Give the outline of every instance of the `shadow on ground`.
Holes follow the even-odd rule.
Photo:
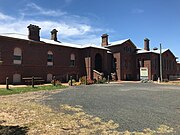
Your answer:
[[[13,126],[8,126],[0,125],[0,135],[27,135],[28,129],[28,127]],[[6,122],[4,121],[2,122],[1,120],[0,123]]]

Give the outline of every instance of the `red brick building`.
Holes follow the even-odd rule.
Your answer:
[[[149,43],[149,39],[146,38],[144,41],[144,49],[142,50],[138,50],[137,53],[136,61],[137,73],[137,78],[141,77],[140,76],[140,68],[143,67],[147,67],[148,71],[148,79],[151,80],[157,80],[160,75],[160,50],[159,50],[156,48],[155,48],[152,50],[150,50]],[[177,65],[176,58],[172,52],[168,49],[162,49],[162,75],[163,79],[169,79],[170,76],[173,76],[177,74]]]
[[[90,79],[93,79],[93,70],[97,70],[106,74],[110,74],[111,70],[110,64],[108,63],[109,57],[109,53],[106,52],[110,49],[102,47],[94,46],[90,45],[88,46],[84,46],[73,44],[60,42],[57,38],[57,31],[52,29],[51,34],[51,40],[45,39],[40,38],[39,34],[40,32],[40,27],[33,25],[28,25],[29,32],[28,36],[24,35],[16,34],[1,34],[0,37],[0,83],[5,83],[5,78],[9,76],[10,83],[23,83],[23,78],[32,77],[32,76],[44,78],[42,79],[49,83],[54,75],[56,78],[63,82],[68,81],[70,76],[71,76],[78,81],[79,77],[86,76]]]
[[[117,79],[120,80],[136,80],[136,71],[134,67],[134,66],[136,63],[136,47],[133,42],[129,39],[122,40],[110,43],[108,43],[108,35],[106,34],[105,33],[102,37],[102,46],[104,46],[106,48],[110,49],[110,51],[112,54],[112,73],[116,74]]]
[[[180,78],[180,63],[178,61],[177,66],[177,74]]]
[[[81,45],[66,43],[58,41],[57,36],[57,30],[51,30],[51,39],[46,39],[40,38],[40,27],[33,25],[28,25],[29,32],[28,36],[24,35],[16,34],[0,34],[0,84],[5,83],[6,77],[8,77],[10,82],[14,84],[23,83],[23,78],[31,77],[33,76],[37,77],[41,77],[46,82],[50,82],[54,76],[59,80],[63,82],[67,82],[70,76],[77,80],[83,76],[87,76],[88,79],[97,79],[103,76],[107,78],[108,74],[112,79],[121,80],[140,80],[139,69],[141,67],[148,67],[148,79],[157,79],[159,76],[159,50],[149,50],[149,40],[145,41],[145,50],[138,50],[132,41],[129,39],[122,40],[110,43],[108,41],[108,35],[103,33],[102,38],[102,42],[101,46],[89,45]],[[177,74],[177,66],[175,57],[171,51],[168,49],[163,51],[163,78],[167,78],[171,75]]]

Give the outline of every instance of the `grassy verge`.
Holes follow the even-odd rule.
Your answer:
[[[16,94],[28,92],[32,92],[37,91],[46,90],[50,91],[51,90],[60,89],[67,88],[67,86],[59,85],[55,86],[49,85],[47,86],[35,86],[34,88],[30,87],[32,86],[24,87],[10,88],[9,90],[5,89],[4,88],[0,89],[0,95],[7,95]]]
[[[176,85],[180,85],[180,84],[179,80],[178,82],[168,82],[171,84]]]
[[[168,82],[162,82],[159,84],[171,85],[180,86],[180,82],[178,81],[170,81]]]

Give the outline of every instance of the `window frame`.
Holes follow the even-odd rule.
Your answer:
[[[76,55],[73,53],[71,53],[70,56],[70,67],[75,67],[76,65]]]
[[[13,51],[13,64],[17,65],[21,65],[22,63],[22,49],[18,47],[15,47]]]
[[[54,65],[54,61],[53,52],[52,51],[48,51],[47,54],[47,66],[53,66]]]

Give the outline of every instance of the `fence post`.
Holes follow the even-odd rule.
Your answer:
[[[53,77],[53,86],[57,85],[56,84],[56,80],[54,75]]]
[[[70,86],[72,86],[72,76],[70,76]]]
[[[32,88],[34,88],[34,76],[32,76]]]
[[[8,91],[9,87],[9,79],[10,78],[6,77],[6,88]]]

